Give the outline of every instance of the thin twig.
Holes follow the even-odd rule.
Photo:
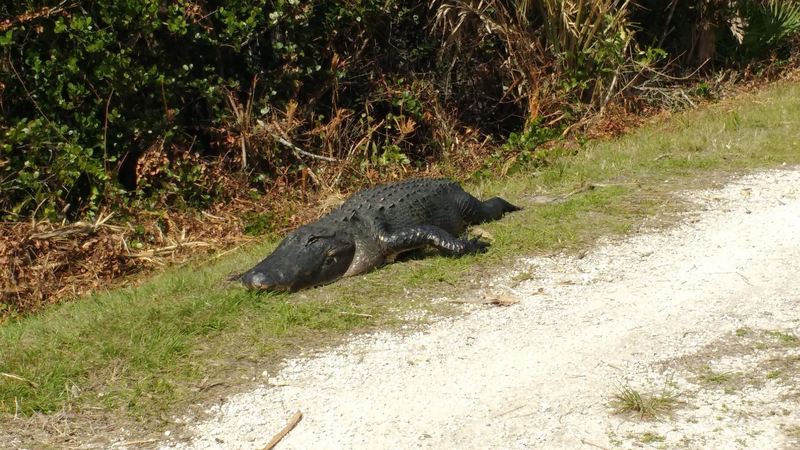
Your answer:
[[[12,19],[8,19],[0,20],[0,32],[4,32],[13,26],[24,24],[42,17],[48,18],[53,15],[64,11],[65,10],[76,6],[76,3],[66,7],[63,6],[67,3],[67,0],[63,0],[60,4],[54,7],[43,7],[35,11],[28,11]]]
[[[652,67],[646,67],[647,69],[660,76],[667,79],[674,81],[685,81],[690,79],[694,77],[709,61],[708,59],[701,64],[693,71],[687,75],[679,77],[669,75]],[[665,64],[665,67],[670,65],[679,58],[677,56]]]
[[[448,303],[466,304],[470,304],[502,306],[510,306],[514,304],[519,303],[519,299],[510,296],[504,295],[498,295],[496,296],[485,296],[481,298],[476,300],[460,299],[456,299],[448,300]]]
[[[352,146],[348,152],[348,156],[351,156],[361,145],[365,143],[369,143],[373,134],[384,124],[385,120],[386,119],[382,119],[381,121],[369,129],[367,133],[355,144]]]
[[[148,444],[158,442],[158,440],[156,439],[144,439],[142,440],[137,440],[124,442],[120,445],[124,447],[125,447],[141,445],[144,444]]]
[[[14,374],[2,372],[0,372],[0,376],[6,377],[17,381],[23,382],[34,388],[38,388],[38,386],[35,382]]]
[[[201,215],[202,214],[212,219],[220,221],[225,221],[226,219],[222,217],[214,215],[205,211],[201,211]]]
[[[492,417],[497,418],[502,417],[517,411],[529,405],[526,404],[522,404],[524,405],[521,405],[501,413],[497,414],[496,414]]]
[[[679,0],[672,0],[670,6],[668,16],[664,25],[664,30],[660,38],[658,43],[657,48],[663,48],[663,44],[667,36],[671,30],[669,26],[672,20],[678,1]]]
[[[199,387],[198,390],[199,392],[203,392],[213,388],[217,386],[225,385],[227,383],[221,382],[215,382]]]
[[[247,169],[247,132],[250,127],[252,112],[252,107],[257,80],[257,75],[254,75],[247,103],[244,110],[239,117],[240,133],[241,156],[242,160],[242,170]]]
[[[19,74],[10,58],[9,57],[8,63],[26,94],[31,102],[40,114],[48,123],[61,137],[65,139],[65,137],[58,127],[57,128],[44,112],[32,94],[28,89],[25,83],[20,74]]]
[[[262,450],[271,450],[293,429],[302,418],[302,411],[297,411],[286,426],[273,437],[269,442]]]
[[[692,108],[696,108],[696,104],[687,96],[685,92],[681,89],[679,92],[683,98],[687,101]]]
[[[121,231],[123,227],[106,224],[114,214],[114,211],[105,216],[100,213],[97,220],[93,223],[81,221],[48,231],[31,234],[29,238],[33,240],[44,240],[56,238],[61,239],[78,234],[90,234],[96,232],[99,228],[103,227],[112,231]]]
[[[289,148],[296,154],[303,155],[309,157],[326,161],[331,162],[338,162],[337,159],[312,153],[306,151],[301,149],[292,143],[282,137],[273,134],[273,136],[276,140],[276,141]]]
[[[349,315],[363,317],[369,318],[373,318],[373,315],[364,313],[359,313],[344,311],[342,311],[338,312],[342,315]]]
[[[111,100],[114,92],[114,88],[112,87],[105,105],[104,123],[103,138],[103,153],[104,161],[103,159],[104,170],[108,171],[107,163],[108,159],[107,152],[107,146],[108,124],[108,113]]]
[[[211,245],[209,243],[201,241],[193,241],[189,242],[185,242],[158,248],[134,254],[126,255],[124,256],[131,258],[143,258],[145,259],[161,255],[172,253],[182,248],[207,247]]]
[[[240,135],[241,156],[242,160],[242,170],[245,170],[247,167],[247,155],[246,146],[247,148],[245,134],[243,131]]]
[[[235,247],[222,252],[212,257],[209,261],[212,261],[220,258],[226,255],[236,251],[249,242],[246,242]]]

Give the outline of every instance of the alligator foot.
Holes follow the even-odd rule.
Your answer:
[[[490,244],[485,241],[481,240],[482,239],[476,237],[468,240],[467,243],[467,248],[465,253],[469,254],[486,253]]]

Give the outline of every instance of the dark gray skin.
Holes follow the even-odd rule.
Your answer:
[[[330,283],[340,278],[364,273],[394,260],[398,254],[430,246],[447,255],[456,256],[487,251],[488,244],[480,240],[458,238],[464,234],[468,226],[498,219],[505,213],[521,209],[498,197],[482,202],[466,192],[454,181],[443,179],[414,179],[358,191],[340,207],[317,221],[299,228],[287,236],[270,255],[239,278],[247,288],[274,291],[292,291]]]

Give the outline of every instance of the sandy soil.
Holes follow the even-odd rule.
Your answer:
[[[162,448],[233,449],[261,449],[298,409],[305,418],[278,444],[277,449],[368,449],[431,448],[438,449],[579,448],[800,448],[800,275],[800,169],[759,173],[739,179],[720,190],[686,194],[697,206],[678,226],[601,244],[582,258],[563,256],[523,259],[504,277],[487,281],[486,290],[473,295],[502,295],[519,301],[508,307],[465,305],[472,310],[462,317],[439,320],[422,331],[411,334],[381,333],[360,337],[327,352],[287,361],[279,373],[265,374],[264,386],[209,410],[211,419],[197,423],[185,417],[191,440],[163,439]],[[654,418],[615,411],[610,402],[626,388],[648,397],[668,397],[662,413]]]

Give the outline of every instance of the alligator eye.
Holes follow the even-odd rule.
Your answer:
[[[326,257],[323,262],[323,266],[329,266],[335,263],[336,261],[336,257],[334,256],[326,256]]]

